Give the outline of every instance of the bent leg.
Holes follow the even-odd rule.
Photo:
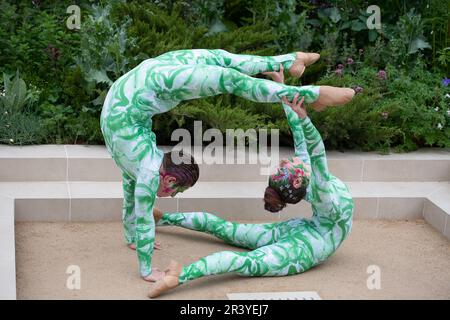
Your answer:
[[[226,221],[212,214],[204,212],[187,212],[185,213],[165,213],[158,222],[157,226],[178,226],[189,229],[210,234],[222,240],[226,243],[233,245],[250,249],[254,249],[274,243],[280,238],[280,228],[278,228],[278,223],[256,224],[243,224]]]
[[[262,72],[271,71],[278,71],[281,63],[285,69],[290,69],[296,58],[296,53],[292,53],[274,56],[262,56],[242,54],[234,54],[222,49],[192,49],[190,50],[182,50],[172,51],[156,57],[159,61],[189,65],[199,64],[219,66],[227,68],[232,68],[247,75],[255,75]]]
[[[300,273],[306,271],[316,264],[315,260],[307,245],[300,241],[291,238],[291,239],[278,242],[274,244],[262,247],[250,252],[241,252],[225,251],[212,254],[197,261],[189,265],[184,266],[179,277],[179,284],[205,276],[227,273],[236,273],[243,276],[282,276]]]
[[[197,279],[204,276],[228,273],[236,273],[243,276],[282,276],[295,274],[303,272],[311,268],[321,262],[315,256],[315,249],[320,251],[323,246],[323,241],[314,236],[314,246],[309,240],[303,232],[299,224],[294,221],[288,221],[280,227],[289,226],[290,230],[282,230],[283,236],[282,240],[273,244],[262,247],[250,252],[243,252],[225,251],[214,253],[188,265],[184,265],[172,260],[167,270],[164,278],[157,281],[150,291],[148,296],[151,298],[157,297],[165,292],[191,280]],[[296,225],[299,229],[295,228]]]

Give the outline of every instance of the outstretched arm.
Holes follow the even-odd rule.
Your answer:
[[[136,181],[130,176],[124,172],[122,173],[123,185],[123,192],[124,196],[123,205],[122,219],[124,231],[125,241],[131,248],[135,247],[135,234],[136,230],[135,225],[136,221],[135,210],[135,189]]]
[[[153,172],[142,167],[136,181],[135,198],[136,226],[135,230],[136,246],[136,250],[139,262],[139,267],[141,275],[145,280],[151,281],[155,281],[163,274],[156,268],[152,269],[151,264],[154,247],[155,229],[155,220],[153,214],[153,209],[159,184],[159,176],[158,172]]]
[[[292,103],[288,101],[286,97],[283,97],[283,102],[298,116],[306,142],[306,148],[310,159],[313,179],[313,183],[318,187],[316,191],[326,191],[330,179],[330,175],[328,171],[325,148],[320,134],[312,123],[307,114],[307,112],[302,100],[298,101],[295,97]]]
[[[294,141],[295,152],[295,156],[300,157],[302,161],[309,165],[310,161],[306,146],[302,127],[300,121],[299,117],[295,111],[290,107],[290,104],[286,97],[282,97],[282,105],[286,115],[288,123],[292,132],[293,137]],[[284,83],[284,68],[281,63],[278,72],[264,72],[263,74],[267,75],[271,77],[273,81],[280,83]],[[294,98],[293,103],[297,105],[298,95],[295,95]],[[298,103],[303,104],[304,100],[303,96]]]
[[[295,156],[299,157],[304,162],[309,165],[310,164],[310,160],[305,140],[301,122],[299,116],[283,101],[282,105],[286,115],[288,123],[292,132],[293,137],[294,141],[295,152]]]
[[[303,128],[303,132],[305,136],[308,153],[310,157],[311,161],[312,172],[315,178],[315,183],[320,186],[325,187],[330,179],[330,175],[328,169],[325,148],[320,134],[313,124],[308,116],[300,120]]]

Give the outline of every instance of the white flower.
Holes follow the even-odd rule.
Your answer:
[[[9,140],[12,144],[14,141],[13,139],[9,139]]]
[[[447,110],[447,115],[450,116],[450,109]]]
[[[438,110],[439,112],[439,107],[437,107],[433,109],[437,112]]]
[[[440,123],[438,123],[437,127],[440,131],[443,127],[444,126]]]
[[[445,98],[450,98],[450,94],[447,93],[445,96]]]

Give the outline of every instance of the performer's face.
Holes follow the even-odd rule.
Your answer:
[[[291,174],[290,179],[294,188],[298,188],[302,185],[303,177],[305,176],[310,178],[311,169],[309,165],[305,163],[298,157],[291,157],[293,158],[282,159],[279,166],[276,171],[271,177],[271,179],[276,180],[282,179],[285,174],[280,168],[285,168],[289,170],[290,174]]]

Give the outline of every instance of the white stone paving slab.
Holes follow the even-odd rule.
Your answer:
[[[322,300],[318,293],[314,291],[299,291],[297,292],[266,292],[244,293],[228,293],[227,296],[229,300]]]

